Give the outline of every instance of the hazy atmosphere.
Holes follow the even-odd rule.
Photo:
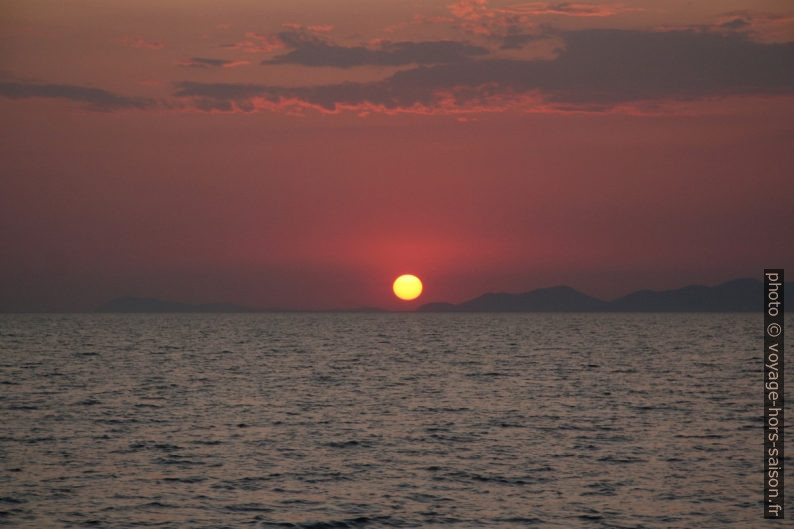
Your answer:
[[[629,1],[616,3],[471,1],[207,1],[72,2],[28,0],[7,2],[0,9],[0,160],[0,249],[0,311],[89,310],[114,297],[132,295],[200,302],[219,301],[263,308],[403,307],[390,291],[391,279],[402,273],[418,273],[426,285],[422,300],[459,302],[487,291],[520,291],[564,283],[607,300],[640,288],[670,288],[695,283],[711,285],[739,277],[759,277],[763,267],[794,265],[794,181],[791,177],[794,133],[794,12],[788,1]]]

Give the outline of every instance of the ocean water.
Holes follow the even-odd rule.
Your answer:
[[[762,315],[742,314],[252,314],[248,315],[0,315],[0,524],[16,527],[205,527],[357,528],[361,527],[740,528],[762,527]]]

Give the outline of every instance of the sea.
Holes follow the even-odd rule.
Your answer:
[[[761,314],[580,314],[289,313],[283,314],[54,314],[0,315],[0,525],[29,528],[286,528],[319,529],[379,527],[514,528],[757,528],[769,526],[763,517],[763,318]]]

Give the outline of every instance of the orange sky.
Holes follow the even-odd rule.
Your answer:
[[[790,235],[794,230],[792,163],[794,148],[794,10],[789,2],[575,2],[235,1],[7,2],[0,12],[0,182],[0,310],[84,310],[122,294],[192,301],[224,301],[256,307],[313,308],[372,306],[404,308],[390,293],[393,278],[408,271],[424,278],[422,301],[460,301],[488,290],[519,291],[562,283],[608,298],[639,288],[667,288],[697,282],[710,284],[794,263]]]

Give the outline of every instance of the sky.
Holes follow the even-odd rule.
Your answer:
[[[563,283],[608,300],[640,288],[660,289],[762,276],[762,269],[794,265],[794,4],[767,0],[574,2],[354,0],[135,0],[6,0],[0,12],[0,311],[83,311],[119,296],[147,296],[190,302],[228,302],[256,308],[322,309],[370,306],[405,310],[429,301],[463,301],[487,291],[519,292]],[[403,272],[421,276],[426,288],[418,302],[400,302],[391,293],[391,281]]]

